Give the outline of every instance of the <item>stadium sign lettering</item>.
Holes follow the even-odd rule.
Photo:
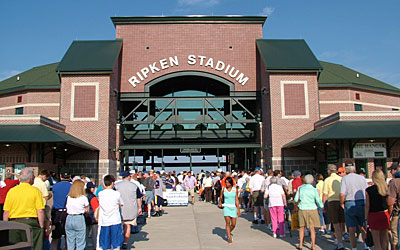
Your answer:
[[[196,65],[222,72],[230,77],[240,84],[245,85],[250,78],[247,77],[235,67],[225,63],[219,60],[215,60],[212,58],[208,58],[205,56],[188,55],[187,60],[187,64],[194,66]],[[131,85],[135,87],[143,81],[148,78],[150,74],[155,74],[163,70],[174,67],[179,67],[179,59],[177,55],[173,57],[165,58],[148,65],[144,67],[134,75],[128,80]]]

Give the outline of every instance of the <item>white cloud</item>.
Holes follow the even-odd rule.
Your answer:
[[[205,7],[213,6],[219,4],[220,0],[178,0],[178,4],[182,6],[207,6]]]
[[[267,8],[266,6],[260,14],[262,16],[268,16],[272,15],[272,14],[275,10],[275,8],[273,7],[267,6]]]
[[[8,71],[4,71],[0,72],[0,81],[4,80],[10,77],[20,73],[22,71],[14,70],[6,70]]]

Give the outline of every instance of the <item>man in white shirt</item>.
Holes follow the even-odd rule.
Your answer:
[[[259,214],[258,209],[261,209],[261,224],[265,223],[264,219],[264,215],[263,200],[264,200],[263,195],[264,197],[262,190],[265,178],[261,175],[260,176],[261,170],[260,168],[256,168],[255,171],[255,175],[251,177],[249,185],[249,187],[252,198],[254,217],[253,224],[258,224],[258,220]]]

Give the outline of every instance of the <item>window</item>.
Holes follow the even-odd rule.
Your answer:
[[[17,99],[17,103],[21,103],[22,101],[22,96],[18,96]]]
[[[357,111],[362,111],[363,109],[362,110],[362,105],[360,104],[354,104],[354,110]]]
[[[360,100],[360,94],[359,93],[355,93],[355,98],[356,100]]]
[[[15,114],[18,115],[23,115],[23,107],[20,107],[15,109]]]

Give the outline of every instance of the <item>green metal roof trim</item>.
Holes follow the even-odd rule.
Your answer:
[[[292,141],[284,145],[283,148],[291,148],[318,140],[348,139],[368,139],[391,138],[400,138],[400,120],[380,120],[378,121],[339,121],[330,125],[317,129],[307,133]]]
[[[293,39],[289,40],[273,39],[257,39],[256,41],[258,49],[264,61],[267,70],[316,70],[318,71],[323,69],[321,65],[307,44],[304,39]]]
[[[400,93],[400,89],[356,71],[346,67],[342,65],[321,61],[320,62],[324,69],[321,73],[319,79],[319,87],[360,87],[369,88],[375,90],[390,91],[388,92]],[[359,74],[359,77],[356,75]]]
[[[198,16],[143,16],[111,17],[112,22],[116,25],[127,24],[143,24],[158,23],[156,24],[163,23],[255,23],[264,24],[267,18],[266,16],[205,16]]]
[[[36,67],[18,74],[0,82],[0,93],[7,92],[22,90],[27,89],[60,89],[60,79],[56,73],[56,69],[59,63],[53,63],[45,65]]]
[[[122,47],[122,42],[121,38],[116,40],[104,40],[82,41],[73,41],[71,45],[62,59],[57,69],[58,72],[111,72],[113,69]]]
[[[97,148],[67,133],[61,132],[55,130],[42,125],[0,125],[0,142],[5,143],[65,143],[73,145],[90,150],[95,151],[99,150]]]

